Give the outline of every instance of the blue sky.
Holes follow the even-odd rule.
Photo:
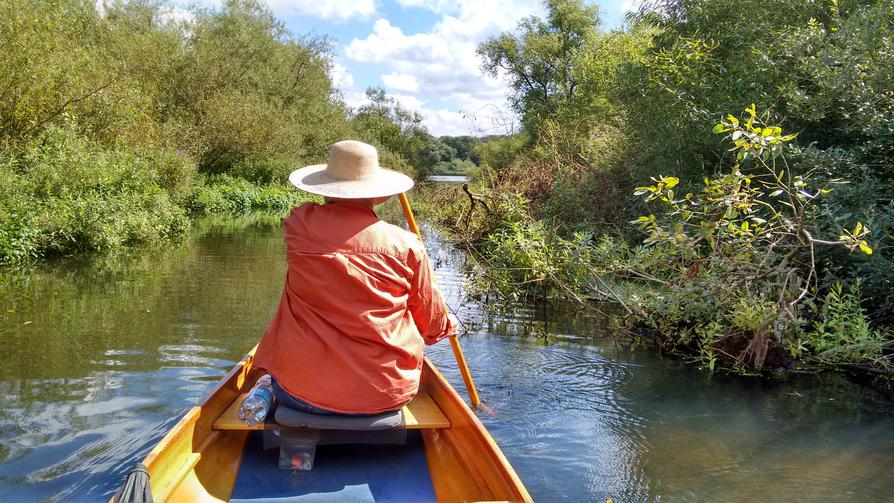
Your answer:
[[[502,31],[514,29],[520,19],[532,15],[543,15],[544,9],[538,0],[268,0],[269,6],[293,33],[326,35],[331,38],[335,53],[333,69],[334,78],[348,104],[356,107],[365,101],[364,90],[369,86],[381,86],[405,106],[421,113],[430,132],[436,135],[444,135],[505,133],[514,126],[515,120],[505,104],[506,86],[502,78],[490,78],[482,75],[475,49],[481,41]],[[635,4],[635,0],[588,0],[599,7],[605,28],[614,28],[622,23],[625,10]]]

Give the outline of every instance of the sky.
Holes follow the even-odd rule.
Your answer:
[[[504,79],[485,76],[480,70],[481,62],[475,52],[479,43],[501,32],[515,29],[520,19],[533,15],[543,16],[545,12],[540,0],[267,0],[268,5],[293,34],[326,35],[334,49],[333,78],[348,105],[356,107],[366,102],[365,91],[368,86],[382,87],[405,107],[420,112],[429,131],[433,135],[504,134],[516,127],[516,120],[506,104],[507,86]],[[623,22],[625,11],[633,7],[635,0],[584,0],[599,7],[604,28],[615,28]]]

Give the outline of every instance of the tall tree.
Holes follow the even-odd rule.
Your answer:
[[[411,172],[418,172],[423,163],[420,155],[423,148],[431,138],[422,122],[423,118],[418,112],[406,109],[395,99],[387,95],[383,88],[369,87],[366,92],[368,103],[356,109],[351,121],[354,130],[366,141],[380,148],[383,161],[390,163],[391,167]]]
[[[518,34],[504,33],[490,38],[480,45],[477,52],[483,59],[482,69],[489,75],[495,76],[503,72],[510,76],[513,92],[510,98],[513,107],[522,114],[524,126],[530,128],[545,119],[555,117],[561,107],[568,105],[574,100],[579,83],[574,70],[577,62],[588,45],[596,39],[600,22],[597,7],[585,5],[581,0],[546,0],[547,18],[530,17],[521,21],[518,27]]]

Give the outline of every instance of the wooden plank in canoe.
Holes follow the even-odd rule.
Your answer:
[[[450,428],[451,424],[449,420],[426,392],[420,392],[414,399],[403,408],[406,429],[427,429]],[[252,426],[245,425],[238,417],[238,410],[247,393],[241,393],[228,407],[213,424],[213,430],[260,430],[273,428],[276,424],[269,420],[265,423]]]

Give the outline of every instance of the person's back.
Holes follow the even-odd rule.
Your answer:
[[[282,400],[310,406],[308,410],[355,414],[372,414],[397,409],[415,396],[418,387],[424,347],[452,334],[455,328],[449,319],[441,295],[431,283],[431,269],[423,247],[416,236],[379,219],[372,208],[372,200],[339,198],[322,205],[308,203],[294,209],[284,223],[284,234],[287,250],[288,274],[278,310],[264,334],[255,357],[255,365],[268,371],[280,389],[289,395]]]

